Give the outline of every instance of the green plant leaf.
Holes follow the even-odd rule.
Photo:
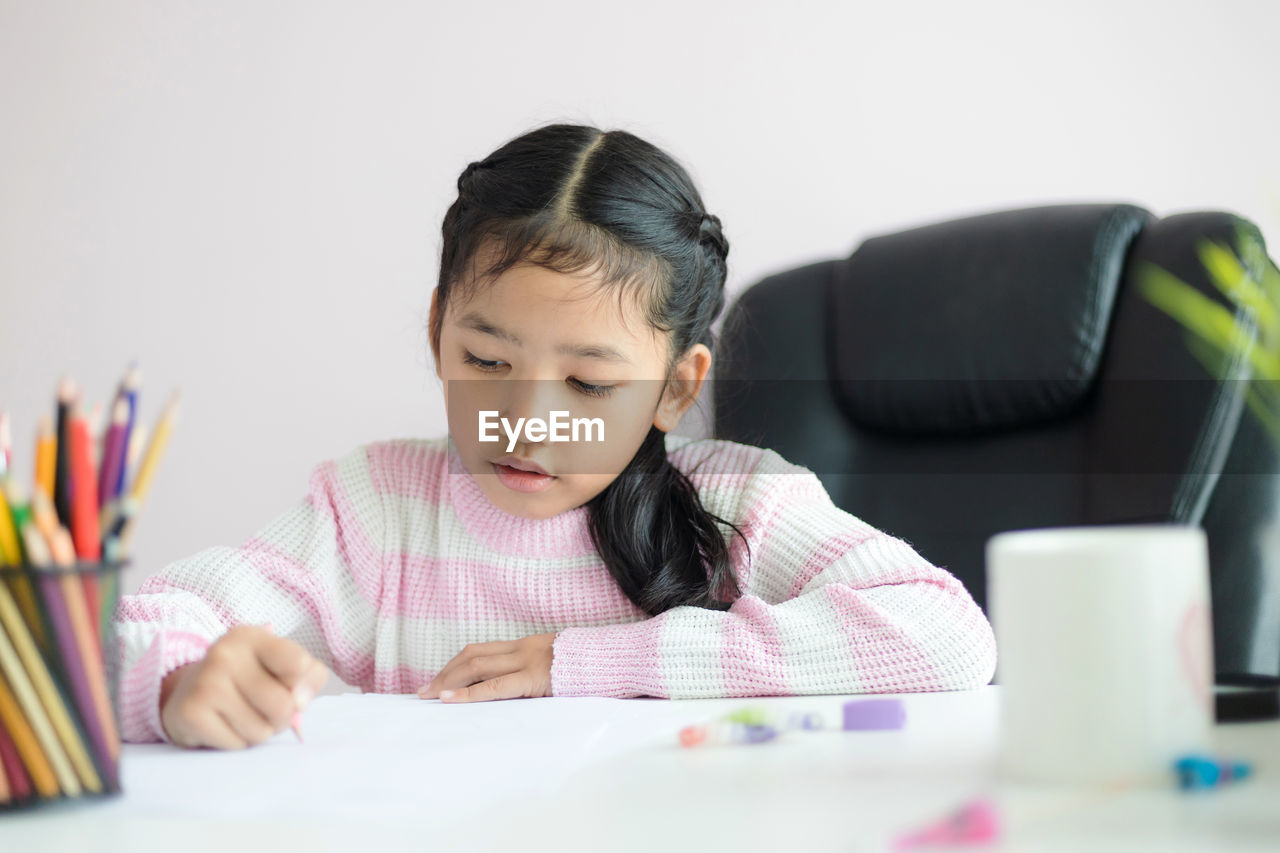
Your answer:
[[[1203,238],[1198,244],[1198,254],[1209,275],[1211,282],[1231,301],[1255,309],[1259,331],[1269,340],[1280,331],[1277,304],[1268,299],[1260,284],[1256,282],[1231,249],[1219,243]]]
[[[1233,312],[1219,302],[1207,296],[1162,268],[1148,262],[1142,262],[1138,273],[1137,283],[1141,292],[1153,305],[1168,314],[1188,330],[1223,352],[1247,348],[1249,360],[1257,374],[1264,379],[1280,379],[1280,358],[1264,350],[1258,343],[1257,335],[1236,322]]]

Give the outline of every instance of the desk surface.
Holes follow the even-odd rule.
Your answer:
[[[406,695],[349,694],[318,697],[306,713],[301,745],[290,731],[243,751],[184,750],[166,745],[124,745],[121,795],[107,800],[56,803],[0,817],[0,849],[83,851],[88,834],[95,850],[223,850],[242,845],[336,849],[385,843],[442,849],[495,850],[887,850],[896,836],[938,819],[976,796],[990,796],[1000,810],[1003,839],[990,850],[1274,850],[1280,847],[1280,722],[1217,726],[1215,743],[1220,752],[1254,761],[1255,777],[1229,788],[1190,795],[1171,789],[1104,794],[1016,785],[998,780],[993,770],[998,730],[998,686],[973,691],[905,695],[907,725],[893,732],[791,732],[765,744],[688,748],[676,744],[679,728],[743,706],[816,710],[837,723],[845,696],[696,700],[548,698],[450,705]]]

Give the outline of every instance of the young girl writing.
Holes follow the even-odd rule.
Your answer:
[[[366,691],[408,693],[452,703],[545,696],[702,697],[951,690],[985,686],[995,671],[995,641],[985,616],[955,576],[920,557],[908,544],[835,507],[814,473],[764,448],[670,434],[695,400],[712,363],[710,326],[723,307],[728,245],[716,216],[707,213],[687,172],[664,152],[628,132],[559,124],[534,129],[466,168],[444,221],[441,269],[430,307],[428,336],[444,392],[449,436],[372,442],[313,469],[306,497],[239,547],[210,547],[149,577],[117,610],[123,738],[230,749],[254,745],[281,731],[333,673]]]

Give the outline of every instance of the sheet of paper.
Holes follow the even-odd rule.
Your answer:
[[[646,746],[673,743],[679,728],[700,718],[699,712],[658,699],[610,699],[591,697],[553,697],[454,704],[419,699],[416,695],[344,694],[318,697],[304,713],[302,744],[289,729],[254,747],[237,751],[185,750],[166,744],[125,744],[121,767],[124,795],[108,808],[160,816],[193,816],[238,819],[326,818],[420,821],[424,827],[454,823],[493,809],[495,802],[554,790],[585,765]]]

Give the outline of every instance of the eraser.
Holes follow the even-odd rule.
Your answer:
[[[905,722],[905,707],[899,698],[884,698],[882,699],[854,700],[846,702],[843,707],[843,730],[881,730],[902,728]]]

